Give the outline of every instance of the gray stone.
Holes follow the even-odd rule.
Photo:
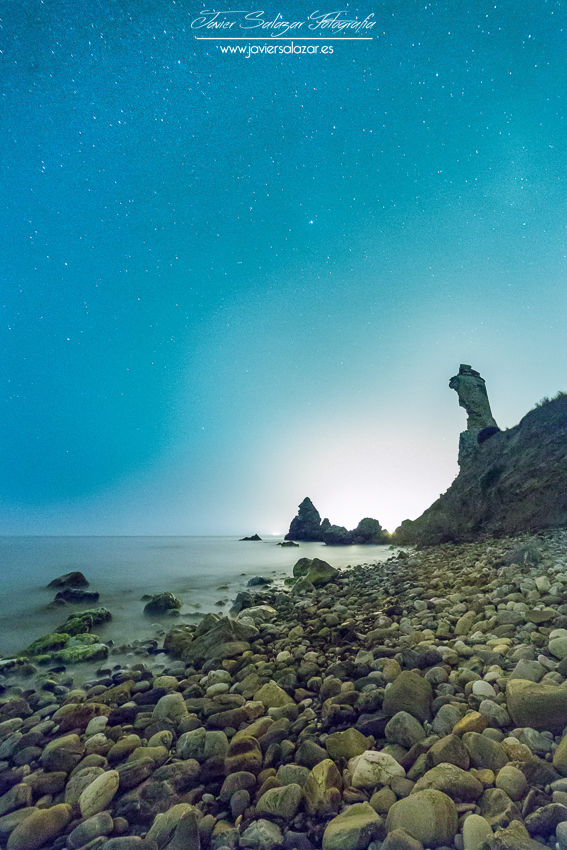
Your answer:
[[[556,836],[558,843],[558,850],[567,850],[567,823],[562,821],[556,828]]]
[[[556,828],[560,823],[567,822],[567,807],[558,803],[551,803],[540,808],[528,815],[524,820],[524,824],[530,835],[540,835],[546,837],[555,834]]]
[[[249,791],[245,789],[241,789],[233,794],[230,800],[230,806],[232,818],[234,821],[238,817],[243,814],[246,809],[250,804],[251,797]]]
[[[498,788],[489,788],[484,791],[477,804],[480,808],[480,813],[488,822],[493,827],[499,826],[506,827],[514,820],[521,821],[521,813],[515,804],[505,792]]]
[[[481,850],[485,842],[493,836],[493,832],[492,828],[486,819],[479,815],[473,813],[466,818],[463,824],[462,832],[463,836],[463,850]]]
[[[381,785],[390,785],[394,776],[405,776],[405,770],[393,756],[386,752],[370,750],[348,761],[348,768],[352,777],[351,782],[353,788],[374,788]]]
[[[258,801],[256,805],[256,812],[261,815],[273,816],[280,817],[287,821],[292,820],[296,815],[302,799],[302,789],[300,785],[296,784],[290,784],[280,788],[275,788],[267,790]]]
[[[32,806],[32,789],[30,785],[25,783],[18,783],[0,797],[0,816],[5,815],[14,810],[20,808],[27,808]]]
[[[420,722],[411,714],[406,711],[398,711],[391,719],[386,726],[385,731],[386,738],[389,742],[399,744],[405,748],[410,749],[415,744],[426,737],[426,733]]]
[[[552,751],[552,740],[546,735],[534,729],[525,726],[524,728],[512,730],[512,736],[518,738],[519,742],[529,747],[532,752],[539,756],[544,756]]]
[[[427,756],[428,762],[433,766],[445,763],[453,764],[466,771],[470,766],[470,757],[460,737],[454,734],[450,734],[443,737],[432,745],[429,749]]]
[[[525,775],[518,768],[511,764],[507,764],[498,772],[495,782],[496,787],[502,790],[514,801],[520,800],[527,793],[528,785]]]
[[[456,724],[463,717],[463,711],[456,707],[450,704],[445,704],[440,707],[435,716],[432,725],[432,731],[441,736],[450,734]],[[466,706],[463,707],[466,711]]]
[[[277,850],[280,846],[283,840],[283,836],[281,830],[276,824],[264,819],[260,819],[253,822],[241,835],[239,845],[242,848],[250,848],[250,850]]]
[[[182,657],[184,661],[192,663],[199,661],[204,661],[234,657],[249,649],[249,640],[253,640],[260,634],[255,627],[246,625],[224,617],[219,620],[207,631],[194,639],[183,652]]]
[[[254,788],[256,784],[256,776],[250,772],[244,771],[239,771],[233,773],[226,777],[220,791],[219,797],[221,801],[228,802],[236,791],[243,789],[250,790]]]
[[[200,727],[195,730],[183,733],[179,738],[176,745],[176,753],[178,758],[185,759],[193,758],[197,760],[205,758],[205,744],[207,732],[204,727]]]
[[[456,803],[463,803],[476,801],[480,797],[484,790],[482,783],[471,774],[453,764],[442,763],[428,771],[417,781],[411,794],[416,794],[426,789],[432,788],[445,793]]]
[[[428,847],[435,848],[453,844],[453,840],[457,831],[458,821],[458,813],[454,802],[449,796],[435,789],[427,789],[411,795],[393,804],[388,813],[386,824],[388,833],[399,828],[405,828],[408,833]]]
[[[67,838],[67,844],[70,850],[76,850],[99,836],[108,836],[113,830],[113,819],[109,812],[102,811],[85,820],[74,829]]]
[[[17,809],[1,817],[0,818],[0,841],[5,842],[15,827],[33,813],[37,811],[37,807],[31,806]]]
[[[171,849],[171,842],[176,832],[178,826],[183,818],[194,811],[193,807],[189,804],[185,803],[178,803],[164,813],[157,814],[151,827],[146,836],[150,840],[155,841],[159,849],[166,846]]]
[[[517,726],[528,727],[538,730],[548,730],[558,735],[567,724],[567,690],[547,681],[534,682],[520,679],[513,679],[508,681],[506,692],[507,709],[513,721]]]
[[[478,769],[489,769],[494,771],[495,773],[508,763],[508,758],[504,749],[499,743],[493,740],[486,735],[473,732],[468,732],[463,735],[463,743],[469,754],[472,766]]]
[[[281,785],[297,784],[303,787],[305,784],[310,773],[309,769],[307,767],[295,764],[285,764],[279,766],[277,770],[276,778]]]
[[[490,727],[495,728],[502,728],[509,725],[511,721],[510,717],[506,709],[490,699],[485,699],[480,704],[478,709],[480,714],[487,718]]]
[[[381,846],[381,850],[423,850],[423,844],[419,841],[411,836],[404,828],[398,828],[389,833]],[[373,850],[374,845],[369,845],[369,850]]]
[[[511,679],[522,679],[535,682],[539,682],[546,672],[546,670],[540,662],[534,660],[520,659],[511,673],[508,678]]]
[[[407,711],[421,722],[430,719],[430,707],[433,697],[433,690],[430,683],[423,677],[410,671],[402,671],[386,690],[382,707],[385,714],[392,716],[401,711]]]
[[[322,850],[365,850],[374,838],[384,837],[385,833],[383,820],[367,802],[352,804],[328,823],[323,836]]]

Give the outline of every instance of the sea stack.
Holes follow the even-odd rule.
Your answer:
[[[476,370],[472,369],[470,365],[461,364],[457,375],[450,378],[449,387],[457,392],[459,400],[459,405],[467,411],[467,430],[460,433],[458,463],[462,467],[469,461],[479,440],[479,436],[486,428],[497,430],[498,426],[492,415],[488,398],[485,381]]]
[[[285,536],[284,540],[317,541],[321,541],[321,516],[310,499],[306,497],[299,506],[298,513],[291,523],[289,531]]]

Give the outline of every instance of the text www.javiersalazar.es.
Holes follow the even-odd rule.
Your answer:
[[[246,58],[250,58],[252,55],[273,54],[279,55],[292,54],[324,54],[329,55],[333,53],[333,45],[297,45],[292,42],[291,44],[245,45],[218,45],[222,54],[237,54],[242,55]]]

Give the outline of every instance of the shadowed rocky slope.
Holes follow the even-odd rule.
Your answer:
[[[395,533],[396,543],[428,545],[453,541],[470,541],[487,534],[505,535],[567,525],[567,395],[561,395],[529,412],[514,428],[496,433],[476,446],[450,488],[415,521],[405,520]]]

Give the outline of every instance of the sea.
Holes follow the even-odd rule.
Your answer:
[[[102,642],[112,641],[114,648],[161,636],[176,623],[196,623],[208,612],[227,614],[238,592],[247,589],[247,582],[257,575],[274,580],[271,587],[284,586],[284,580],[292,575],[293,566],[300,557],[321,558],[340,570],[359,564],[372,564],[385,561],[396,551],[389,545],[376,545],[328,547],[321,543],[301,543],[299,547],[279,547],[282,537],[265,537],[260,541],[244,542],[235,537],[224,536],[158,537],[103,536],[75,537],[0,537],[0,559],[2,582],[0,598],[0,657],[8,658],[18,654],[35,639],[54,630],[64,622],[71,612],[102,606],[111,611],[112,619],[95,629]],[[70,571],[81,571],[89,582],[89,589],[100,593],[99,602],[50,606],[57,591],[46,586],[55,578]],[[181,602],[180,616],[175,618],[143,615],[144,595],[170,590]]]

